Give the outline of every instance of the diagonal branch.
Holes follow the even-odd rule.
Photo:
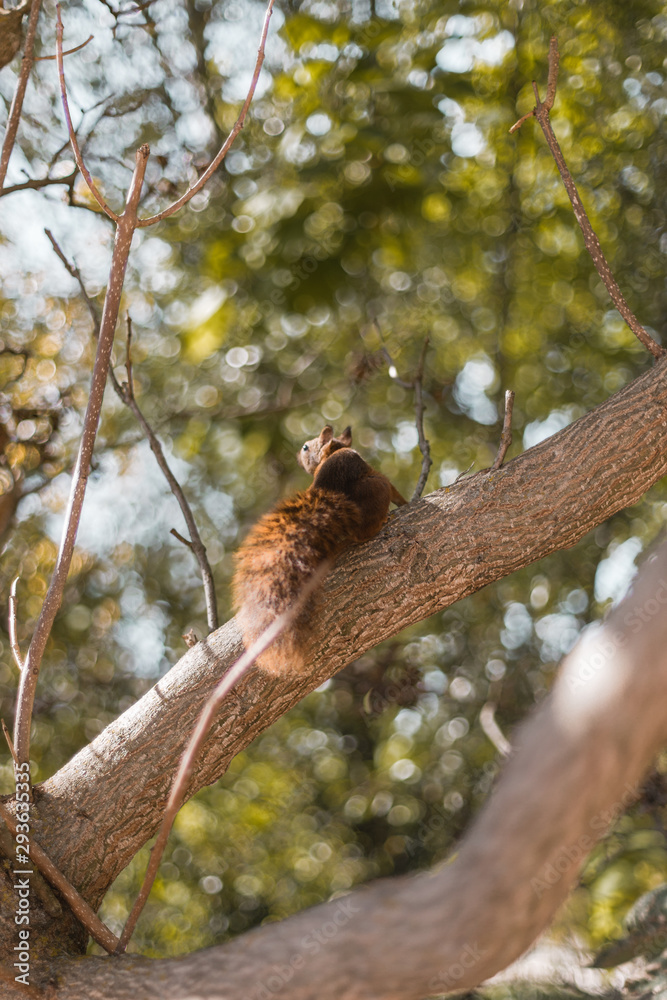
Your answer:
[[[256,87],[264,60],[265,52],[265,46],[271,17],[275,0],[269,0],[264,19],[255,67],[248,92],[238,117],[230,133],[213,160],[205,171],[188,191],[163,211],[147,219],[139,220],[139,227],[146,227],[172,215],[192,198],[196,193],[202,189],[225,157],[230,148],[243,127]]]
[[[58,963],[60,1000],[89,1000],[91,987],[121,1000],[139,995],[145,1000],[181,1000],[196,978],[198,998],[219,998],[222,981],[226,1000],[278,995],[297,1000],[358,1000],[377,996],[387,1000],[422,1000],[423,996],[471,990],[516,959],[548,924],[577,880],[583,862],[603,833],[638,797],[643,776],[667,738],[663,706],[667,691],[667,547],[643,565],[630,593],[598,628],[587,630],[563,662],[550,695],[514,736],[515,748],[494,791],[449,863],[421,875],[384,879],[279,922],[267,924],[224,945],[184,957],[140,964],[120,959],[110,988],[108,962],[65,960]]]
[[[665,354],[665,349],[658,344],[638,321],[624,297],[614,277],[591,224],[550,123],[549,114],[555,100],[559,56],[556,36],[552,36],[550,43],[547,98],[544,102],[540,101],[537,85],[533,83],[536,100],[536,107],[512,126],[510,132],[516,131],[527,118],[535,116],[542,129],[573,207],[575,217],[583,234],[584,243],[602,280],[605,285],[614,304],[622,317],[643,346],[658,360]]]
[[[41,0],[32,0],[24,49],[18,81],[9,114],[0,160],[0,192],[3,189],[9,162],[15,142],[19,124],[28,80],[34,59],[33,54],[37,23],[40,10]]]
[[[491,476],[483,471],[398,510],[380,536],[344,555],[326,580],[313,622],[308,671],[296,676],[272,677],[259,670],[251,673],[222,706],[187,791],[189,795],[223,775],[231,759],[304,696],[364,651],[415,623],[556,550],[572,546],[588,532],[620,510],[636,502],[667,470],[663,417],[667,406],[667,363],[652,368],[600,406],[539,445],[522,453]],[[241,644],[237,626],[232,621],[192,649],[145,696],[43,784],[36,816],[47,832],[50,855],[93,905],[98,904],[110,883],[158,828],[176,765],[204,702],[224,671],[240,656]],[[105,859],[99,861],[99,831],[105,832]],[[81,858],[96,859],[82,866]]]
[[[79,146],[75,131],[73,127],[70,113],[64,71],[62,42],[63,44],[63,29],[60,4],[56,4],[56,55],[63,108],[71,145],[77,166],[85,180],[92,195],[104,213],[118,224],[121,217],[112,211],[98,190],[84,161]]]
[[[53,574],[30,644],[21,676],[17,705],[14,736],[17,755],[21,763],[29,761],[31,717],[37,682],[43,656],[55,617],[60,606],[71,562],[82,509],[108,372],[126,267],[132,240],[136,226],[136,213],[149,153],[148,146],[143,146],[137,151],[135,169],[129,190],[124,213],[118,220],[111,265],[89,395],[78,454],[73,476],[61,542]]]

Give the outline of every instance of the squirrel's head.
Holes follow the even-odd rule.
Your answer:
[[[338,438],[334,436],[333,428],[329,425],[325,425],[318,437],[305,442],[297,454],[297,461],[309,474],[314,475],[318,466],[334,452],[342,448],[350,447],[352,442],[352,433],[349,425]]]

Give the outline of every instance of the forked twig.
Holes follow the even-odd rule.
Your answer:
[[[271,17],[275,0],[269,0],[266,10],[260,39],[255,67],[247,95],[237,119],[228,136],[213,160],[191,188],[164,210],[149,218],[138,221],[139,227],[147,227],[173,214],[193,197],[198,191],[202,189],[223,160],[244,125],[245,119],[253,97],[265,57],[265,46]]]
[[[537,84],[533,81],[536,103],[535,108],[516,122],[509,131],[514,133],[529,117],[535,117],[540,125],[557,166],[574,210],[574,214],[582,232],[585,245],[602,280],[617,310],[643,346],[658,360],[665,354],[665,349],[656,342],[639,322],[630,308],[614,278],[598,239],[593,229],[550,123],[549,114],[555,100],[558,72],[559,57],[557,39],[553,35],[550,41],[547,96],[544,102],[540,101]]]
[[[330,562],[324,561],[303,588],[295,602],[269,625],[225,674],[211,693],[197,721],[174,778],[162,821],[141,888],[121,935],[117,951],[121,953],[125,950],[149,895],[175,818],[179,810],[200,749],[207,736],[219,707],[228,693],[250,669],[258,658],[290,625],[298,615],[305,602],[330,569]]]
[[[33,52],[38,18],[41,4],[41,0],[32,0],[21,67],[14,95],[9,113],[4,140],[0,157],[0,192],[3,189],[9,162],[16,138],[21,115],[26,88],[33,62]]]
[[[75,915],[86,928],[94,939],[99,944],[109,953],[113,953],[118,945],[118,939],[100,919],[95,912],[59,870],[36,841],[30,837],[30,858],[49,883],[63,895]],[[0,816],[14,837],[17,833],[16,821],[5,805],[0,802]]]
[[[85,41],[67,50],[62,51],[63,56],[71,55],[82,49],[92,41],[95,35],[91,34]],[[58,55],[50,55],[46,56],[36,57],[35,62],[40,61],[56,60]]]
[[[503,426],[499,447],[495,460],[490,471],[497,471],[502,465],[506,454],[512,442],[512,417],[515,394],[513,390],[506,390],[505,395],[505,406]]]
[[[63,53],[62,45],[63,39],[63,28],[61,14],[61,5],[56,3],[56,54],[62,102],[70,141],[76,163],[89,188],[92,195],[104,213],[116,223],[120,221],[120,216],[113,212],[97,189],[90,173],[83,160],[76,135],[72,124],[64,74]]]

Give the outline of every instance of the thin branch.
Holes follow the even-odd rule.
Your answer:
[[[13,581],[10,588],[9,605],[8,626],[10,645],[14,660],[20,673],[24,668],[24,664],[17,635],[17,605],[16,590],[19,577],[17,576]]]
[[[207,621],[209,630],[213,631],[219,627],[217,604],[212,570],[191,509],[183,491],[167,462],[161,444],[150,425],[144,416],[135,399],[132,375],[131,356],[131,321],[128,315],[127,320],[128,328],[127,341],[126,368],[128,380],[121,388],[122,398],[141,426],[147,438],[151,449],[159,466],[179,504],[190,534],[190,546],[199,563],[204,588],[207,610]]]
[[[511,753],[512,748],[510,743],[502,732],[495,719],[495,711],[497,706],[491,702],[487,702],[481,710],[479,718],[481,727],[484,733],[497,749],[501,756],[508,757]]]
[[[77,282],[93,320],[98,336],[99,334],[100,316],[96,305],[88,294],[80,272],[77,266],[69,261],[60,247],[52,233],[49,229],[45,229],[44,232],[51,243],[54,250],[68,272]]]
[[[2,188],[0,191],[0,197],[14,193],[18,191],[31,189],[36,190],[40,190],[46,187],[56,185],[65,185],[71,187],[79,171],[75,170],[70,174],[56,178],[47,177],[40,179],[32,179]]]
[[[420,475],[411,500],[414,501],[420,498],[425,487],[431,467],[433,463],[430,454],[430,446],[424,432],[424,408],[422,388],[425,356],[429,341],[428,334],[424,341],[415,378],[413,384],[415,396],[415,414],[419,445],[422,456],[422,465]]]
[[[502,465],[506,454],[512,442],[512,417],[515,394],[513,390],[506,390],[505,395],[505,408],[503,426],[500,442],[497,454],[491,470],[493,472],[498,470]]]
[[[459,474],[451,485],[455,485],[466,476],[473,468],[475,463],[474,459],[467,468],[467,469],[463,471]]]
[[[43,656],[55,617],[60,606],[73,553],[92,457],[107,377],[127,262],[137,220],[136,212],[149,154],[149,147],[145,144],[137,151],[135,167],[123,214],[118,221],[90,389],[77,460],[74,471],[61,542],[56,564],[28,651],[20,682],[14,732],[16,751],[21,763],[29,761],[31,717],[37,681]]]
[[[18,765],[18,761],[12,739],[3,717],[0,722],[5,739],[12,758],[14,762],[14,764]]]
[[[397,368],[385,344],[379,320],[374,316],[373,322],[381,341],[381,351],[389,366],[389,374],[393,381],[403,388],[414,392],[415,413],[419,447],[422,455],[422,464],[419,478],[410,501],[412,502],[420,498],[424,490],[433,461],[430,456],[430,445],[428,440],[425,436],[423,419],[425,406],[423,399],[423,378],[425,355],[431,338],[426,335],[422,348],[416,374],[412,381],[407,381],[399,378]]]
[[[574,210],[574,214],[584,237],[584,243],[602,280],[605,285],[614,304],[621,316],[643,346],[658,360],[665,354],[665,349],[656,342],[639,322],[631,310],[614,278],[597,237],[593,229],[550,123],[549,114],[555,100],[559,56],[556,36],[552,36],[550,44],[547,98],[544,102],[540,101],[537,85],[533,81],[533,86],[536,98],[536,106],[530,114],[524,116],[509,130],[514,131],[529,117],[534,116],[540,125],[557,166]]]
[[[252,667],[259,656],[288,628],[298,615],[309,596],[321,582],[331,566],[330,561],[324,561],[302,589],[296,601],[267,627],[236,662],[228,670],[211,693],[201,713],[182,757],[174,779],[162,822],[151,855],[142,886],[121,935],[117,952],[122,953],[127,946],[151,889],[175,818],[180,808],[201,747],[206,738],[220,706],[227,695]]]
[[[63,51],[62,55],[65,56],[72,54],[84,48],[95,37],[92,33],[85,41],[74,47]],[[43,61],[56,60],[58,55],[49,55],[47,56],[36,57],[35,61]]]
[[[61,93],[64,113],[71,145],[77,165],[88,186],[91,193],[104,213],[115,222],[119,223],[120,217],[113,212],[97,189],[90,173],[85,165],[71,120],[64,73],[63,54],[62,44],[63,38],[63,29],[60,4],[56,4],[56,52]]]
[[[89,932],[93,939],[109,953],[113,953],[118,946],[119,940],[99,918],[90,906],[59,870],[36,841],[30,837],[30,858],[49,883],[61,893],[77,918]],[[16,821],[5,805],[0,802],[0,816],[14,837],[17,833]]]
[[[192,543],[189,539],[187,539],[179,532],[174,528],[170,529],[170,534],[171,534],[184,545],[191,549],[193,548]]]
[[[21,115],[26,88],[33,61],[33,52],[38,18],[41,4],[41,0],[32,0],[21,67],[12,104],[10,109],[0,160],[0,191],[4,186],[9,162],[16,138]]]
[[[137,6],[118,11],[114,14],[117,17],[132,15],[143,12],[157,0],[145,0],[147,1]]]
[[[269,0],[264,19],[254,72],[248,92],[240,113],[230,133],[218,152],[205,171],[187,192],[163,211],[147,219],[140,220],[138,224],[141,228],[148,226],[173,214],[203,188],[222,161],[244,125],[245,119],[254,94],[264,59],[264,52],[269,25],[275,0]]]

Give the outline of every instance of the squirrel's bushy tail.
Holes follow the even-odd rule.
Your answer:
[[[332,560],[357,540],[360,532],[361,513],[357,504],[341,493],[311,486],[309,490],[284,500],[257,522],[236,554],[236,570],[233,583],[233,601],[246,649],[275,618],[294,604],[307,582],[324,560]],[[304,663],[303,653],[305,625],[312,613],[312,597],[296,619],[256,662],[265,670],[274,673],[300,670]]]

